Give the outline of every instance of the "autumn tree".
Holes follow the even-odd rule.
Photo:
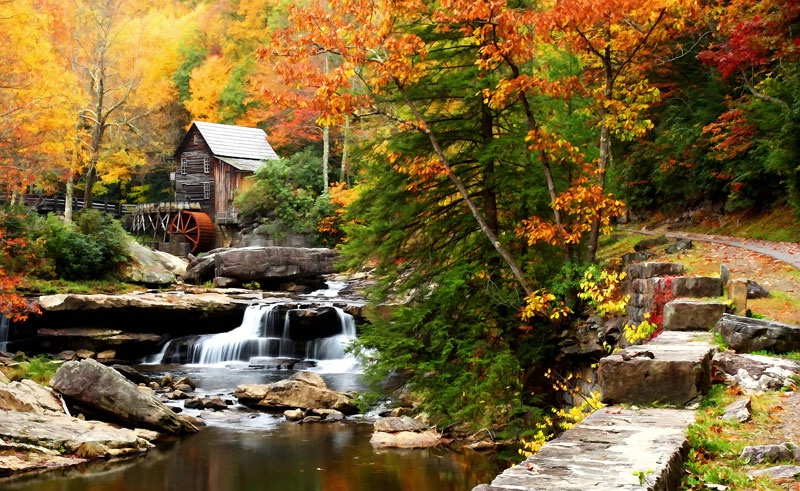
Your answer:
[[[573,55],[580,62],[580,83],[568,88],[573,91],[573,97],[581,97],[598,130],[597,149],[592,181],[597,196],[602,196],[606,188],[606,177],[612,161],[612,140],[629,141],[640,138],[654,126],[648,115],[648,109],[659,100],[659,89],[647,79],[650,67],[662,62],[668,50],[667,42],[670,33],[681,29],[681,2],[669,1],[617,0],[599,3],[586,0],[567,0],[556,4],[541,16],[538,25],[543,41],[554,43]],[[592,220],[586,250],[586,261],[594,262],[602,219],[599,215]]]
[[[175,71],[178,65],[177,52],[166,40],[177,33],[170,30],[176,19],[169,16],[186,14],[175,8],[160,11],[151,3],[130,2],[126,0],[102,1],[87,0],[70,4],[42,1],[39,8],[53,15],[54,25],[48,32],[59,47],[62,57],[77,80],[72,90],[80,99],[73,115],[71,136],[63,135],[73,144],[71,162],[67,170],[67,204],[71,205],[71,194],[76,176],[82,176],[85,206],[89,206],[95,192],[103,190],[102,185],[117,185],[130,180],[138,168],[147,167],[150,162],[158,159],[163,150],[152,136],[164,132],[164,121],[151,116],[165,109],[176,96],[175,90],[162,75],[164,70]]]
[[[4,12],[0,18],[0,58],[4,67],[3,82],[0,86],[0,153],[0,192],[10,196],[26,191],[29,186],[42,183],[42,177],[54,172],[57,162],[67,157],[70,146],[60,137],[74,127],[71,115],[72,94],[64,89],[64,84],[69,85],[72,79],[69,74],[63,74],[64,65],[60,63],[53,45],[46,39],[41,39],[41,33],[49,30],[49,18],[37,9],[33,2],[26,1],[0,2]]]

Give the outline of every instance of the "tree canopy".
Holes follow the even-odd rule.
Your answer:
[[[388,317],[374,316],[358,347],[372,359],[375,375],[403,372],[432,415],[446,422],[511,423],[532,415],[539,396],[533,389],[538,369],[551,361],[560,335],[575,328],[587,306],[578,293],[583,272],[595,260],[600,237],[621,214],[700,208],[724,212],[783,202],[800,215],[799,0],[635,0],[531,2],[524,0],[299,0],[203,0],[174,2],[1,0],[0,58],[7,70],[0,91],[0,190],[11,202],[24,191],[72,192],[138,202],[168,200],[170,155],[192,119],[262,127],[285,162],[260,173],[238,202],[250,212],[294,221],[306,232],[320,210],[326,210],[316,228],[338,242],[350,266],[374,268],[379,279],[370,300],[403,304]],[[16,270],[0,262],[1,295],[14,289]],[[20,246],[4,231],[6,249]]]

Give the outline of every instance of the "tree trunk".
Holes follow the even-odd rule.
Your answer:
[[[348,144],[349,132],[350,120],[349,116],[345,116],[345,122],[343,131],[342,144],[342,151],[340,173],[340,177],[339,181],[342,183],[346,183],[347,176],[348,154]]]
[[[323,193],[327,192],[329,187],[329,178],[328,174],[329,164],[330,135],[330,127],[326,124],[323,128],[323,145],[322,166],[323,188]]]
[[[65,209],[64,210],[64,219],[66,223],[71,223],[73,215],[73,209],[72,205],[74,196],[74,192],[73,177],[72,172],[69,172],[66,183]]]
[[[438,159],[447,172],[447,176],[454,185],[459,194],[464,201],[472,215],[478,223],[480,229],[506,264],[511,270],[513,275],[525,292],[526,296],[534,293],[533,287],[524,274],[516,259],[502,243],[497,235],[492,229],[484,216],[471,198],[466,187],[459,177],[453,172],[449,160],[440,146],[437,138],[427,126],[423,131],[427,136]],[[395,84],[418,123],[425,123],[416,106],[410,98],[401,83],[395,79]]]

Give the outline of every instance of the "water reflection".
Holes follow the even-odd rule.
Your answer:
[[[446,449],[377,451],[368,443],[373,426],[368,423],[298,424],[286,422],[279,416],[250,411],[238,406],[231,411],[205,414],[209,425],[197,434],[161,444],[144,456],[120,462],[96,462],[39,476],[0,481],[0,489],[26,491],[243,491],[249,490],[304,491],[462,491],[491,480],[509,464],[489,455]],[[287,372],[246,370],[216,367],[144,367],[155,379],[165,372],[193,377],[201,394],[224,394],[230,396],[237,384],[273,382],[288,376]],[[324,374],[327,384],[336,390],[355,390],[359,389],[357,374]]]
[[[270,430],[254,429],[238,431],[228,427],[207,427],[200,433],[157,448],[144,457],[113,464],[102,462],[41,477],[2,483],[3,490],[70,491],[162,491],[182,490],[205,491],[249,490],[302,491],[430,491],[467,490],[480,483],[490,481],[503,467],[492,459],[469,451],[459,452],[444,449],[375,451],[368,442],[371,426],[366,424],[306,424],[280,423]]]

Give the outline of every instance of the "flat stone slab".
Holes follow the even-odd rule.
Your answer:
[[[726,303],[719,301],[700,300],[686,299],[677,299],[667,303],[664,307],[664,312],[663,329],[666,331],[676,331],[692,330],[709,331],[713,330],[719,320],[725,312],[726,308]]]
[[[601,408],[581,423],[547,444],[537,453],[520,464],[506,470],[495,478],[490,485],[479,485],[472,491],[537,490],[583,491],[588,490],[673,490],[678,488],[682,474],[683,455],[688,448],[687,428],[695,419],[694,411],[681,409],[651,408],[636,410],[613,407]]]
[[[680,331],[668,331],[663,333],[645,345],[632,346],[600,360],[598,368],[598,378],[599,388],[604,402],[643,404],[659,403],[677,405],[684,405],[698,396],[707,392],[711,384],[711,363],[716,347],[711,343],[712,337],[711,333]]]

